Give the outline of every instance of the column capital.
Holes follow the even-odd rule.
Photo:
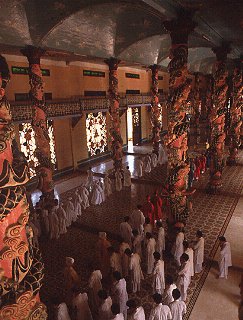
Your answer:
[[[20,50],[20,51],[23,55],[27,57],[29,64],[40,64],[40,60],[42,56],[43,56],[46,51],[43,49],[42,48],[29,45]]]
[[[178,15],[177,19],[170,20],[168,21],[164,21],[163,25],[165,29],[169,32],[171,37],[172,45],[185,44],[189,43],[188,42],[188,38],[190,33],[194,31],[194,30],[197,25],[192,19],[193,17],[194,11],[181,11]]]
[[[112,57],[108,59],[105,59],[104,62],[109,66],[109,70],[117,70],[118,68],[118,66],[121,61],[122,60],[120,60],[116,58]]]
[[[219,62],[222,61],[222,62],[225,61],[227,59],[227,55],[231,52],[230,44],[225,42],[221,46],[212,48],[212,50],[215,54],[218,62],[219,60]]]
[[[150,64],[149,69],[153,72],[158,72],[159,71],[161,67],[159,65],[155,64],[151,65]]]

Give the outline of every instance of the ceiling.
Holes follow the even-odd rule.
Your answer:
[[[115,0],[111,1],[99,0],[0,0],[0,48],[3,53],[19,53],[19,48],[29,44],[42,47],[47,49],[46,55],[54,58],[68,60],[66,61],[92,59],[101,60],[112,56],[121,59],[123,63],[147,66],[153,64],[160,64],[165,67],[168,65],[168,58],[170,47],[170,36],[163,27],[163,21],[176,18],[178,10],[198,7],[193,19],[197,24],[195,31],[189,36],[189,69],[193,72],[211,73],[215,60],[215,56],[211,48],[219,45],[223,42],[230,42],[232,50],[229,56],[229,60],[240,57],[243,52],[243,8],[242,1],[216,0],[127,0],[121,1]]]

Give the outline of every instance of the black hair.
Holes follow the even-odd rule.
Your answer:
[[[158,293],[154,293],[156,294],[152,294],[154,295],[152,296],[154,301],[156,304],[160,304],[162,301],[162,295]]]
[[[172,297],[175,299],[173,300],[178,300],[181,296],[181,294],[179,290],[179,288],[178,290],[177,288],[172,291]]]

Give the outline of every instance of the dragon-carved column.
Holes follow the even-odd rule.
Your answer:
[[[200,103],[201,105],[200,96],[200,76],[199,72],[194,74],[195,78],[195,83],[194,88],[192,94],[192,103],[193,113],[193,117],[191,121],[190,130],[190,141],[192,138],[192,144],[198,144],[200,139],[200,128],[199,124],[200,116]]]
[[[30,92],[32,103],[32,126],[35,133],[36,147],[35,154],[38,160],[39,165],[36,169],[39,179],[38,189],[41,191],[44,197],[52,199],[53,197],[53,165],[51,161],[49,140],[47,124],[47,120],[46,107],[44,99],[44,86],[41,69],[40,62],[41,57],[44,53],[43,49],[31,46],[28,46],[21,50],[22,54],[27,57],[29,64],[29,74]]]
[[[208,124],[208,134],[207,141],[210,141],[211,136],[210,132],[211,132],[210,120],[209,122],[211,112],[213,105],[212,97],[213,95],[213,88],[214,84],[213,77],[211,74],[207,74],[209,75],[206,75],[207,84],[206,89],[206,102],[205,100],[206,108],[206,117]]]
[[[117,170],[122,168],[123,146],[123,141],[121,136],[120,125],[119,105],[118,82],[118,75],[117,71],[120,60],[115,58],[105,59],[105,63],[109,66],[109,106],[110,126],[111,148],[111,152],[113,160],[114,169]]]
[[[229,151],[229,156],[227,162],[230,166],[236,164],[238,150],[240,143],[240,133],[242,122],[241,116],[241,112],[243,105],[243,100],[242,96],[243,92],[242,75],[241,61],[236,61],[232,79],[232,104],[230,110],[230,123],[229,136],[230,140]]]
[[[160,136],[161,126],[161,119],[160,121],[162,109],[160,107],[159,103],[158,82],[158,76],[159,66],[155,64],[150,66],[150,68],[152,72],[152,80],[151,93],[152,97],[151,106],[151,117],[152,131],[152,135],[153,151],[158,157],[159,149]]]
[[[187,180],[189,169],[189,165],[185,163],[187,148],[187,134],[189,126],[189,121],[187,116],[188,108],[189,108],[188,97],[191,90],[191,79],[188,79],[188,70],[187,66],[188,56],[188,36],[194,29],[196,25],[192,20],[192,14],[184,11],[176,20],[166,21],[164,23],[165,29],[170,32],[172,44],[170,54],[171,61],[168,66],[168,70],[170,75],[169,84],[169,94],[167,102],[168,118],[168,133],[166,137],[166,142],[168,153],[168,165],[170,170],[168,180],[171,208],[171,213],[175,221],[184,220],[188,215],[189,209],[187,205],[186,193]]]
[[[24,156],[18,149],[14,133],[14,127],[10,110],[10,106],[5,95],[5,89],[10,77],[9,70],[5,59],[0,55],[0,172],[0,260],[0,319],[13,320],[11,319],[26,320],[32,320],[36,319],[43,320],[47,318],[46,307],[40,302],[39,293],[43,277],[43,266],[38,248],[33,245],[33,232],[28,223],[30,213],[26,195],[25,184],[29,179],[29,174],[28,165]]]
[[[227,92],[228,88],[227,79],[228,74],[226,64],[227,54],[231,51],[227,44],[220,47],[213,48],[213,51],[216,55],[217,61],[215,66],[214,81],[214,90],[212,98],[213,102],[213,105],[211,109],[210,116],[211,135],[209,153],[210,151],[210,172],[209,191],[215,192],[217,188],[222,185],[222,176],[224,157],[224,147],[226,134],[225,133],[225,115],[227,99]]]

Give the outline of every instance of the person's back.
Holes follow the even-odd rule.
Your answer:
[[[171,316],[170,308],[167,306],[161,303],[157,305],[151,310],[151,311],[150,315],[149,320],[170,320],[172,319]]]
[[[186,305],[184,301],[176,300],[172,302],[169,307],[170,307],[172,318],[172,320],[182,320],[183,318],[183,316],[186,312]]]

